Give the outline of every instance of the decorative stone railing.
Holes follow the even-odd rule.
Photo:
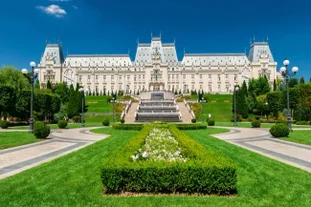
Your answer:
[[[188,111],[192,116],[193,119],[195,119],[195,115],[193,111],[191,109],[189,105],[185,99],[184,102],[184,103]]]
[[[128,111],[130,108],[132,104],[132,100],[130,100],[126,106],[124,111],[123,111],[121,115],[121,119],[124,119],[125,115],[129,112]]]

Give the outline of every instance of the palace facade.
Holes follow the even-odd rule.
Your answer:
[[[281,77],[276,70],[277,64],[274,60],[269,46],[267,42],[255,42],[251,44],[248,57],[245,53],[184,53],[183,58],[179,60],[176,52],[175,43],[162,43],[161,38],[157,37],[153,37],[150,43],[144,44],[138,43],[135,60],[132,61],[129,54],[70,54],[65,58],[60,44],[47,44],[39,65],[39,80],[44,88],[48,80],[52,83],[65,82],[69,85],[79,83],[90,93],[116,92],[121,90],[127,93],[135,93],[143,91],[155,91],[164,90],[181,92],[186,94],[193,90],[202,90],[206,93],[212,93],[227,94],[232,92],[234,85],[240,85],[245,81],[265,75],[272,86],[274,79]]]

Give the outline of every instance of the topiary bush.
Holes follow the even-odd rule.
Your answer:
[[[191,119],[192,124],[193,123],[196,123],[196,119],[192,118],[194,119]]]
[[[63,129],[67,127],[67,121],[65,120],[59,120],[57,124],[60,129]]]
[[[299,125],[308,125],[311,123],[308,121],[298,121],[294,124]]]
[[[49,136],[50,132],[50,127],[45,124],[43,123],[45,122],[40,121],[36,121],[34,124],[34,134],[36,138],[47,138]]]
[[[214,126],[215,125],[215,121],[211,119],[210,119],[207,121],[209,127],[210,126]]]
[[[202,124],[177,124],[175,125],[177,129],[182,130],[193,130],[202,129],[206,129],[207,127],[206,125]]]
[[[260,128],[261,122],[260,120],[253,120],[251,123],[253,128]]]
[[[9,126],[10,124],[11,123],[5,120],[1,121],[0,122],[0,127],[3,129],[7,129]]]
[[[125,124],[116,123],[112,125],[113,128],[117,130],[136,130],[140,131],[144,126],[144,124],[129,124],[123,123]]]
[[[280,123],[273,125],[270,130],[270,134],[274,137],[276,138],[281,137],[287,137],[289,134],[289,129],[287,125],[285,124]]]
[[[102,122],[103,126],[109,126],[110,122],[107,118],[106,120],[105,120]]]
[[[126,120],[122,119],[119,121],[123,124],[126,122],[124,121]]]

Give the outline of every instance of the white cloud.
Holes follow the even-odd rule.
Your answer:
[[[42,6],[37,6],[36,8],[47,14],[53,15],[54,16],[58,18],[61,18],[68,13],[66,11],[57,5],[52,4],[52,5],[46,7]]]
[[[72,6],[76,11],[78,8],[78,7],[74,5]]]

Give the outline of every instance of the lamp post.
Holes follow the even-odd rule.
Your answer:
[[[290,78],[295,76],[298,71],[298,67],[294,66],[291,73],[288,68],[289,63],[290,63],[288,59],[285,58],[283,62],[284,67],[283,65],[280,69],[280,72],[283,77],[283,79],[284,77],[286,82],[287,100],[287,123],[288,127],[291,132],[293,131],[291,125],[291,113],[290,109],[289,94],[289,88],[288,83],[289,85],[289,80]]]
[[[204,111],[203,107],[204,105],[203,104],[207,102],[206,101],[202,96],[201,100],[198,101],[201,103],[202,103],[202,123],[204,122]]]
[[[35,70],[36,64],[35,62],[30,62],[30,65],[32,69],[31,72],[30,76],[31,80],[31,91],[30,108],[30,124],[29,133],[33,133],[34,129],[34,125],[33,110],[33,105],[34,89],[34,81],[37,77],[39,72],[39,70],[37,67]],[[22,69],[22,73],[25,74],[29,73],[28,72],[28,70],[26,69]]]
[[[85,99],[84,94],[84,90],[83,85],[82,85],[79,90],[80,94],[81,92],[82,101],[82,105],[81,120],[81,126],[84,127],[84,97]]]
[[[235,128],[237,125],[237,114],[236,103],[237,91],[238,91],[240,87],[237,85],[235,86],[234,87],[234,124]]]
[[[112,100],[110,101],[113,105],[113,124],[115,122],[114,117],[115,117],[114,110],[114,105],[116,101],[114,96],[113,98],[112,96]]]

